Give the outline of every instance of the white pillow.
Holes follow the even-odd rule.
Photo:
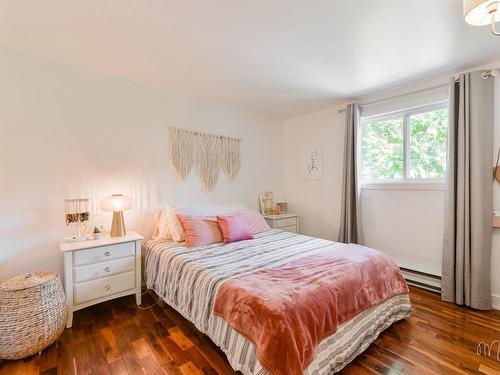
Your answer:
[[[158,239],[162,238],[167,239],[173,239],[169,228],[168,221],[170,208],[166,207],[156,212],[154,217],[155,225],[154,230],[152,235],[152,239]]]
[[[155,212],[153,218],[154,223],[154,227],[151,238],[154,240],[159,238],[158,232],[159,234],[158,223],[161,213],[162,210],[159,210]]]
[[[182,212],[178,211],[178,209],[173,208],[169,208],[168,213],[168,219],[167,217],[169,231],[171,238],[175,241],[180,242],[185,240],[184,231],[181,222],[177,216],[178,214],[182,214]]]
[[[242,204],[191,204],[175,208],[179,213],[187,215],[198,216],[215,216],[223,214],[228,214],[233,212],[237,212],[246,209],[246,206]]]

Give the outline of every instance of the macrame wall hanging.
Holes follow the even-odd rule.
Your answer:
[[[218,177],[221,164],[221,141],[220,137],[206,134],[196,134],[196,173],[201,185],[202,191],[207,192],[213,191],[217,182]]]
[[[197,176],[200,182],[202,191],[207,192],[213,191],[216,185],[221,168],[229,181],[233,181],[238,173],[241,165],[240,156],[240,139],[197,132],[175,128],[169,128],[170,158],[172,167],[176,176],[179,181],[184,180],[189,174],[194,163]]]
[[[170,128],[169,140],[170,142],[170,162],[178,181],[184,180],[189,174],[192,168],[194,157],[194,144],[195,136],[193,133],[180,130],[181,129]]]
[[[221,167],[224,173],[229,181],[233,181],[239,171],[240,167],[240,140],[237,139],[225,137],[221,139],[222,143],[222,150]]]

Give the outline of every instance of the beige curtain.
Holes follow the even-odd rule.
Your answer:
[[[483,310],[491,309],[490,260],[491,256],[493,200],[492,187],[493,129],[493,78],[482,79],[480,71],[461,75],[458,82],[453,78],[450,83],[447,178],[446,187],[445,230],[443,252],[442,300]]]
[[[356,104],[348,104],[346,111],[344,156],[342,186],[341,209],[341,219],[338,237],[338,242],[351,243],[362,243],[362,236],[359,197],[359,182],[357,174],[358,159],[357,156],[359,109]]]

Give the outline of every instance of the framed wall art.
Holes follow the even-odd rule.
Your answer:
[[[306,180],[322,180],[323,176],[323,149],[320,147],[313,147],[304,151],[302,156],[301,165],[301,179]]]

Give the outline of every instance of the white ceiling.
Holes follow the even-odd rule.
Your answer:
[[[473,27],[465,24],[462,15],[462,0],[166,0],[0,0],[0,44],[7,48],[125,78],[195,92],[278,116],[289,116],[324,107],[354,97],[477,64],[490,62],[500,57],[500,38],[492,36],[487,27]]]

